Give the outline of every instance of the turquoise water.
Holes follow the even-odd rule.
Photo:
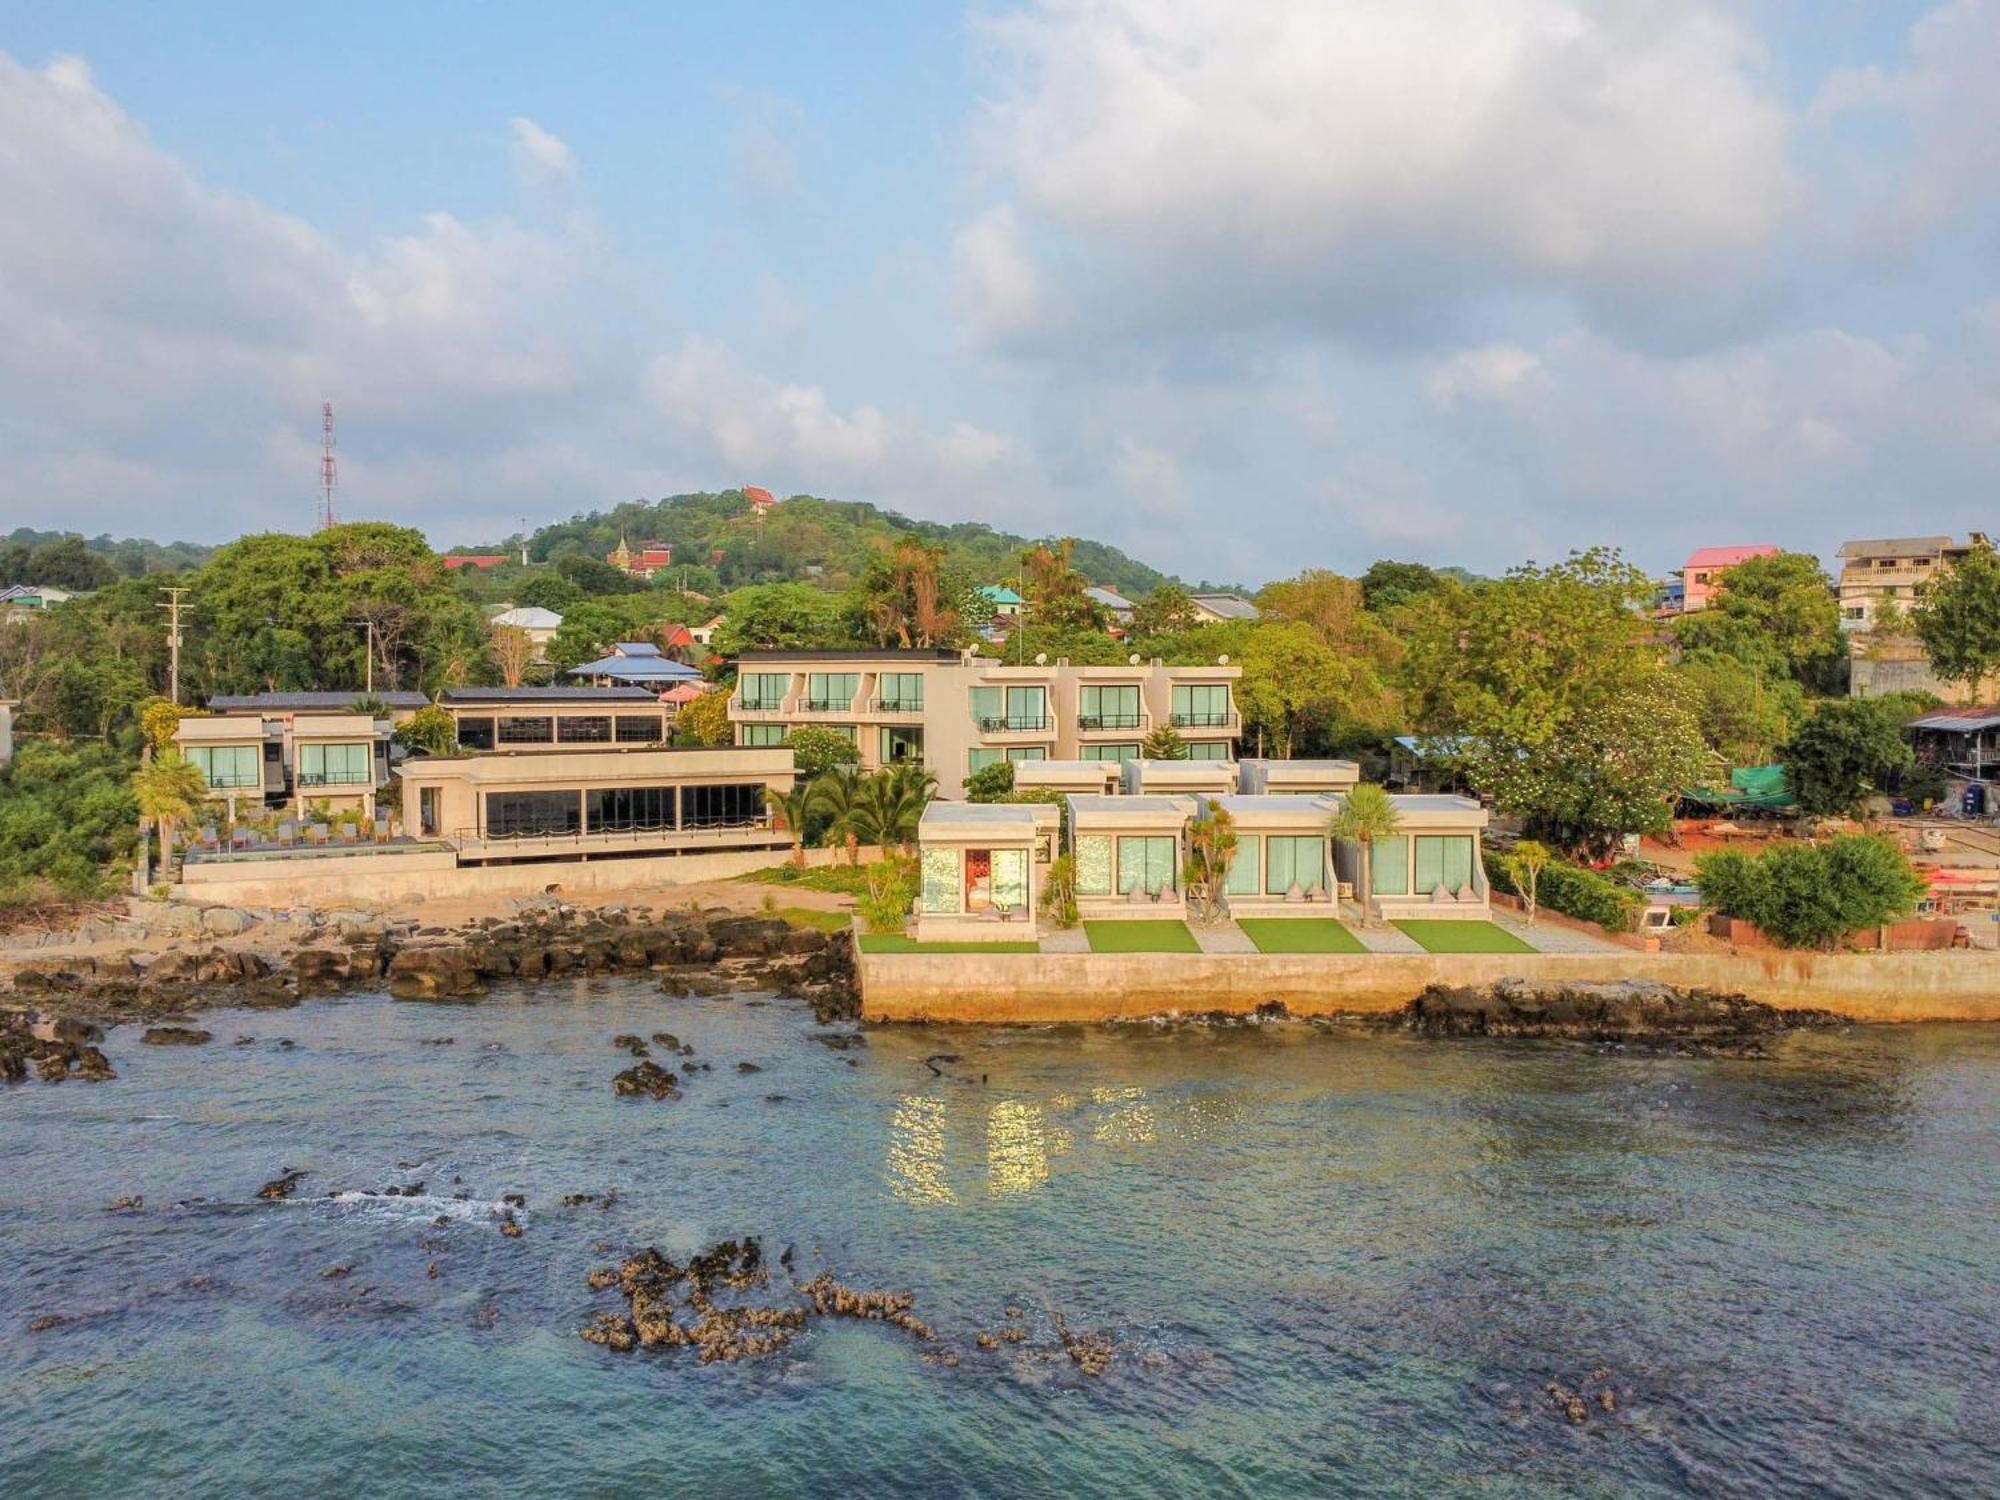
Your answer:
[[[1222,1032],[878,1030],[844,1051],[792,1003],[665,999],[636,980],[427,1008],[368,997],[207,1018],[214,1046],[160,1050],[111,1034],[118,1083],[0,1090],[0,1496],[447,1496],[1967,1495],[2000,1493],[2000,1031],[1935,1027],[1797,1039],[1772,1062],[1643,1058],[1549,1047],[1372,1039],[1289,1025]],[[767,1362],[702,1368],[678,1350],[616,1355],[575,1336],[612,1299],[586,1290],[586,1272],[648,1242],[679,1254],[746,1232],[856,1286],[906,1287],[963,1363],[927,1364],[908,1335],[872,1324],[822,1323]],[[712,1065],[677,1103],[613,1100],[614,1032],[672,1030]],[[1573,1427],[1542,1392],[1604,1368],[1619,1408]],[[1092,1380],[1060,1351],[1055,1312],[1118,1343],[1110,1370]],[[1030,1339],[993,1354],[971,1343],[1021,1306]],[[292,1203],[256,1202],[256,1188],[288,1166],[310,1172]],[[490,1214],[504,1192],[528,1196],[520,1239],[503,1238]],[[617,1187],[614,1207],[561,1207],[564,1195]],[[421,1198],[324,1197],[424,1182]]]

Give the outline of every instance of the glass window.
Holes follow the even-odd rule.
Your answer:
[[[1113,841],[1109,835],[1080,835],[1075,838],[1076,886],[1079,896],[1107,896],[1112,893]]]
[[[1291,836],[1273,835],[1266,838],[1267,860],[1265,894],[1284,895],[1295,885],[1302,891],[1310,892],[1325,885],[1323,840],[1315,836]]]
[[[1006,728],[1010,730],[1040,730],[1047,727],[1046,701],[1046,689],[1041,686],[1007,687],[1006,692]]]
[[[1079,728],[1085,731],[1135,729],[1141,725],[1140,690],[1137,684],[1119,685],[1085,685],[1079,691]]]
[[[502,744],[545,744],[553,741],[553,720],[546,716],[527,717],[506,717],[499,719],[497,727],[497,741]]]
[[[920,673],[904,673],[886,672],[878,676],[878,706],[881,711],[894,712],[920,712],[924,706],[924,676]]]
[[[1374,840],[1370,870],[1373,895],[1406,895],[1410,893],[1409,870],[1409,838],[1403,834]]]
[[[682,790],[682,826],[690,828],[743,827],[754,825],[763,818],[765,811],[764,786],[760,783],[691,786]]]
[[[462,748],[474,750],[489,751],[495,748],[495,719],[490,717],[460,717],[457,721],[457,743]]]
[[[1188,759],[1195,761],[1226,761],[1230,759],[1231,745],[1226,741],[1215,741],[1205,742],[1197,741],[1187,744]]]
[[[618,715],[615,720],[615,740],[620,743],[656,743],[664,739],[664,726],[661,717],[654,715]]]
[[[670,787],[618,788],[589,791],[586,797],[587,821],[590,831],[625,831],[671,829],[677,824],[675,788]]]
[[[1120,836],[1117,840],[1118,875],[1118,894],[1127,896],[1136,888],[1152,894],[1177,889],[1177,867],[1178,839],[1170,836]]]
[[[936,914],[957,914],[960,909],[960,893],[962,854],[958,848],[925,848],[921,855],[922,910]]]
[[[970,773],[976,773],[990,766],[1001,762],[1005,757],[1004,752],[996,749],[972,748],[968,753],[968,769]]]
[[[1175,684],[1171,690],[1171,721],[1175,727],[1221,727],[1229,724],[1230,706],[1229,687],[1225,684]]]
[[[993,905],[1019,912],[1028,907],[1028,851],[1024,849],[997,849],[992,852],[991,860]]]
[[[780,708],[790,686],[790,673],[744,673],[740,679],[739,692],[743,708],[754,710],[775,710]]]
[[[1225,888],[1229,895],[1253,896],[1259,893],[1261,862],[1261,837],[1254,834],[1239,834],[1234,859],[1230,867]]]
[[[210,790],[222,791],[263,786],[262,759],[258,745],[239,746],[193,746],[188,749],[186,758],[201,771]]]
[[[806,709],[813,711],[844,711],[850,709],[859,687],[860,678],[858,673],[828,673],[816,672],[808,674]]]
[[[1418,836],[1415,840],[1415,894],[1428,895],[1441,887],[1449,893],[1456,894],[1472,883],[1472,840],[1470,836]]]
[[[371,743],[311,744],[299,746],[299,780],[304,786],[359,785],[372,784],[374,778]]]
[[[911,762],[922,763],[924,737],[922,728],[906,727],[886,727],[881,730],[880,760],[884,764]]]
[[[608,743],[611,739],[611,721],[609,716],[565,716],[556,721],[557,740],[563,743]]]
[[[486,797],[486,836],[490,838],[527,837],[574,834],[580,830],[581,794],[577,790],[536,793],[506,792],[488,793]]]
[[[788,729],[786,725],[775,723],[746,723],[739,726],[740,744],[746,747],[769,747],[784,745],[788,736]]]
[[[1110,744],[1094,745],[1089,748],[1087,758],[1122,763],[1139,759],[1141,747],[1136,743],[1116,743]]]
[[[1043,761],[1048,757],[1045,747],[1021,747],[1008,749],[1005,753],[1008,760],[1017,764],[1028,761]]]
[[[984,730],[993,730],[1005,727],[1005,691],[999,687],[977,686],[969,690],[971,716],[976,724]]]

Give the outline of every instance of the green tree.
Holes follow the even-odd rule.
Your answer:
[[[1005,801],[1014,790],[1015,768],[1013,762],[1002,760],[983,767],[967,776],[962,782],[968,802],[985,803]]]
[[[593,599],[580,602],[571,608],[547,649],[547,660],[561,673],[599,659],[607,654],[611,646],[627,638],[628,621],[620,612],[599,601]]]
[[[1803,811],[1816,815],[1844,815],[1856,811],[1870,795],[1889,790],[1897,778],[1915,768],[1914,754],[1903,733],[1905,712],[1898,699],[1846,699],[1821,703],[1778,750],[1790,783]]]
[[[859,758],[858,751],[852,740],[835,730],[817,726],[801,726],[790,731],[784,743],[793,750],[796,773],[803,778],[816,777],[838,766],[855,764]]]
[[[2000,559],[1990,545],[1978,544],[1954,566],[1926,585],[1910,619],[1937,676],[1944,681],[1964,684],[1971,699],[1979,700],[1985,679],[2000,669]]]
[[[1412,603],[1449,585],[1449,579],[1420,563],[1378,560],[1365,571],[1359,582],[1364,607],[1372,613],[1379,615]]]
[[[800,583],[777,583],[741,589],[724,599],[725,624],[718,630],[714,645],[719,655],[732,657],[747,649],[808,649],[849,644],[841,624],[842,600],[822,589]]]
[[[850,865],[858,863],[858,849],[867,823],[862,810],[868,779],[852,764],[833,765],[815,776],[812,785],[815,814],[824,821],[827,836],[848,846]]]
[[[970,577],[947,567],[945,548],[910,536],[879,549],[866,568],[852,595],[853,633],[883,648],[958,648],[968,643],[977,627],[991,618],[992,610]]]
[[[1077,904],[1075,861],[1071,854],[1063,854],[1055,857],[1044,874],[1041,901],[1042,910],[1056,927],[1066,930],[1075,928],[1081,919]]]
[[[1205,814],[1193,821],[1189,831],[1189,852],[1184,875],[1185,888],[1200,918],[1211,921],[1221,920],[1225,912],[1227,880],[1238,851],[1239,839],[1232,814],[1225,808],[1213,802],[1206,804]]]
[[[58,588],[73,592],[88,592],[108,586],[118,578],[117,572],[107,560],[91,551],[81,537],[65,536],[36,548],[26,563],[23,577],[18,581],[38,586]]]
[[[208,790],[202,771],[178,751],[170,750],[153,755],[132,777],[132,791],[140,815],[152,821],[157,829],[162,869],[171,862],[173,828],[178,823],[192,821]]]
[[[1547,846],[1537,841],[1524,839],[1517,842],[1506,858],[1506,869],[1523,901],[1526,922],[1533,926],[1538,910],[1538,888],[1541,875],[1553,858],[1553,853]]]
[[[578,553],[570,553],[559,558],[554,565],[557,574],[575,586],[583,595],[607,596],[641,592],[646,586],[645,581],[597,558]]]
[[[1146,734],[1140,745],[1140,757],[1147,760],[1187,760],[1190,755],[1189,747],[1179,732],[1170,724],[1160,724]]]
[[[571,579],[558,572],[545,571],[536,573],[524,580],[514,591],[513,603],[518,607],[540,607],[561,614],[581,603],[588,595]]]
[[[1177,636],[1202,624],[1190,592],[1179,583],[1163,583],[1135,605],[1130,624],[1130,634],[1134,639]]]
[[[1770,678],[1759,668],[1732,654],[1706,648],[1686,654],[1674,668],[1691,689],[1704,742],[1732,766],[1766,765],[1807,713],[1805,694],[1799,683],[1788,677]]]
[[[677,744],[693,747],[717,747],[733,744],[734,726],[728,715],[728,691],[716,690],[680,707],[674,721],[674,736]]]
[[[1400,825],[1400,818],[1392,798],[1384,789],[1371,783],[1362,783],[1344,796],[1328,824],[1328,835],[1335,840],[1357,844],[1360,853],[1358,898],[1364,925],[1374,925],[1372,878],[1373,847],[1376,841],[1394,836]]]
[[[1245,740],[1280,759],[1378,734],[1394,718],[1394,695],[1371,662],[1343,655],[1325,643],[1314,628],[1296,620],[1249,627],[1237,663],[1243,672],[1234,694],[1243,717]]]
[[[1773,681],[1789,679],[1814,692],[1840,691],[1849,649],[1831,584],[1815,557],[1797,552],[1751,558],[1724,571],[1719,578],[1720,589],[1707,608],[1678,617],[1672,628],[1676,643],[1687,653],[1710,652],[1734,657]]]
[[[800,779],[789,791],[782,792],[769,786],[765,790],[766,803],[781,829],[790,834],[792,846],[792,862],[795,868],[805,869],[805,847],[808,825],[814,809],[814,793],[810,783]]]
[[[456,720],[448,710],[437,704],[429,704],[415,711],[411,717],[393,731],[393,738],[411,752],[422,756],[441,757],[454,755],[458,749]]]
[[[859,839],[876,844],[885,854],[898,845],[906,850],[915,843],[921,816],[938,789],[935,777],[916,762],[904,762],[884,769],[867,778],[856,811],[854,831]]]
[[[1025,595],[1030,618],[1046,630],[1103,630],[1105,623],[1104,611],[1086,594],[1087,581],[1076,565],[1077,540],[1072,537],[1039,544],[1023,552],[1020,561],[1025,574]]]
[[[1818,845],[1778,845],[1753,858],[1735,850],[1698,857],[1697,876],[1705,904],[1727,915],[1747,920],[1785,947],[1829,949],[1855,932],[1888,923],[1907,915],[1927,890],[1927,883],[1895,842],[1875,836],[1849,834]]]
[[[132,760],[105,745],[72,745],[43,741],[23,743],[11,763],[0,763],[0,908],[38,903],[54,898],[97,896],[107,885],[106,869],[129,856],[138,839],[139,811],[130,785]]]

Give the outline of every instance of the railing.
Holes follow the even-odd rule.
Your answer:
[[[869,701],[867,711],[871,714],[902,714],[921,715],[925,709],[921,699],[886,699],[878,696]]]
[[[978,717],[975,722],[983,733],[1045,732],[1051,728],[1051,720],[1044,714],[1039,716],[1011,715],[992,717]]]
[[[1170,715],[1170,723],[1175,729],[1192,728],[1239,728],[1241,721],[1239,712],[1232,711],[1191,713],[1176,712]]]
[[[1078,727],[1081,732],[1091,732],[1145,729],[1149,722],[1149,715],[1143,712],[1135,713],[1079,715]]]
[[[571,848],[581,851],[660,844],[664,838],[681,838],[694,845],[709,839],[720,844],[730,835],[776,832],[775,819],[767,813],[743,819],[692,819],[678,823],[637,824],[616,828],[499,832],[460,828],[448,836],[460,848],[541,846]]]
[[[310,787],[324,786],[373,785],[376,779],[373,773],[351,773],[347,772],[323,773],[299,773],[298,785]]]

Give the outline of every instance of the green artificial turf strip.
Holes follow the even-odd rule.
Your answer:
[[[1093,953],[1197,953],[1201,951],[1193,935],[1184,922],[1165,920],[1113,920],[1109,921],[1085,921],[1084,926]]]
[[[1520,938],[1489,921],[1448,920],[1400,920],[1392,924],[1413,939],[1428,952],[1438,954],[1526,954],[1538,951]]]
[[[932,953],[977,954],[1039,953],[1038,942],[920,942],[898,934],[863,934],[860,938],[861,951],[870,954],[913,954]]]
[[[1343,923],[1331,918],[1243,918],[1237,923],[1262,954],[1362,954],[1369,951]]]
[[[832,933],[849,930],[852,924],[852,914],[843,910],[827,910],[799,907],[781,907],[775,914],[791,925]]]

